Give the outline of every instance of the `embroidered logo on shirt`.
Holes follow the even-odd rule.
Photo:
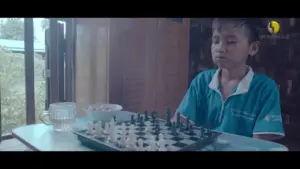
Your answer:
[[[270,120],[270,116],[268,115],[266,115],[265,118],[266,121],[269,121]]]
[[[266,115],[264,119],[267,121],[272,122],[282,122],[282,118],[281,115]]]
[[[254,121],[256,116],[253,114],[249,113],[245,111],[235,109],[231,108],[231,112],[233,116],[234,114],[234,116],[249,120]]]

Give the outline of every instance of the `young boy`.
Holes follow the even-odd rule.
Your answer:
[[[259,46],[259,35],[253,24],[248,20],[251,18],[220,18],[213,21],[213,30],[211,50],[213,62],[220,67],[216,70],[206,70],[200,73],[192,82],[179,107],[176,112],[181,114],[182,118],[190,117],[188,118],[198,126],[208,125],[214,130],[222,132],[268,140],[272,140],[280,138],[284,136],[284,131],[282,123],[279,93],[275,82],[265,75],[254,73],[250,66],[246,65],[247,58],[253,56],[258,52]]]

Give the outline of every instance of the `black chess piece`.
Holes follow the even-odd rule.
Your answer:
[[[116,122],[116,116],[113,116],[114,122]]]
[[[150,120],[149,119],[148,115],[148,111],[146,111],[144,112],[145,120],[146,121]]]
[[[143,117],[140,117],[140,122],[139,123],[142,128],[145,124],[144,125],[144,121]]]
[[[156,112],[154,110],[151,114],[152,122],[155,123],[156,117]]]
[[[169,108],[167,110],[167,126],[171,126],[172,122],[171,124],[171,112]]]
[[[201,126],[200,129],[200,133],[199,133],[201,138],[203,138],[205,133],[205,131],[204,127]]]
[[[190,125],[190,120],[188,116],[186,119],[186,129],[188,132]]]
[[[189,128],[189,133],[190,135],[194,135],[195,133],[194,132],[193,125],[190,125]]]
[[[180,113],[177,112],[176,117],[177,117],[176,120],[176,128],[179,128],[180,126]]]
[[[212,134],[212,132],[210,128],[207,128],[207,130],[205,134],[207,136],[211,136]]]
[[[180,132],[184,132],[184,126],[182,122],[180,125]]]
[[[139,124],[140,120],[141,115],[139,113],[137,116],[137,121]]]
[[[158,135],[160,134],[160,129],[161,128],[157,127],[155,129],[155,134]]]
[[[134,124],[135,124],[135,120],[134,115],[131,115],[131,122],[129,123]]]
[[[176,123],[174,121],[172,124],[172,135],[176,136],[177,134],[176,127]]]

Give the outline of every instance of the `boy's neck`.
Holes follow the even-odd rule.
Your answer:
[[[242,66],[238,66],[230,69],[226,69],[222,68],[221,71],[220,77],[224,80],[228,81],[233,80],[241,80],[246,74],[248,70],[248,66],[246,65],[240,65]]]

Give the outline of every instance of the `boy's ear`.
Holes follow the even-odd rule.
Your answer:
[[[253,56],[258,53],[259,48],[260,46],[260,42],[256,41],[257,42],[253,42],[250,47],[249,55],[252,56]]]

